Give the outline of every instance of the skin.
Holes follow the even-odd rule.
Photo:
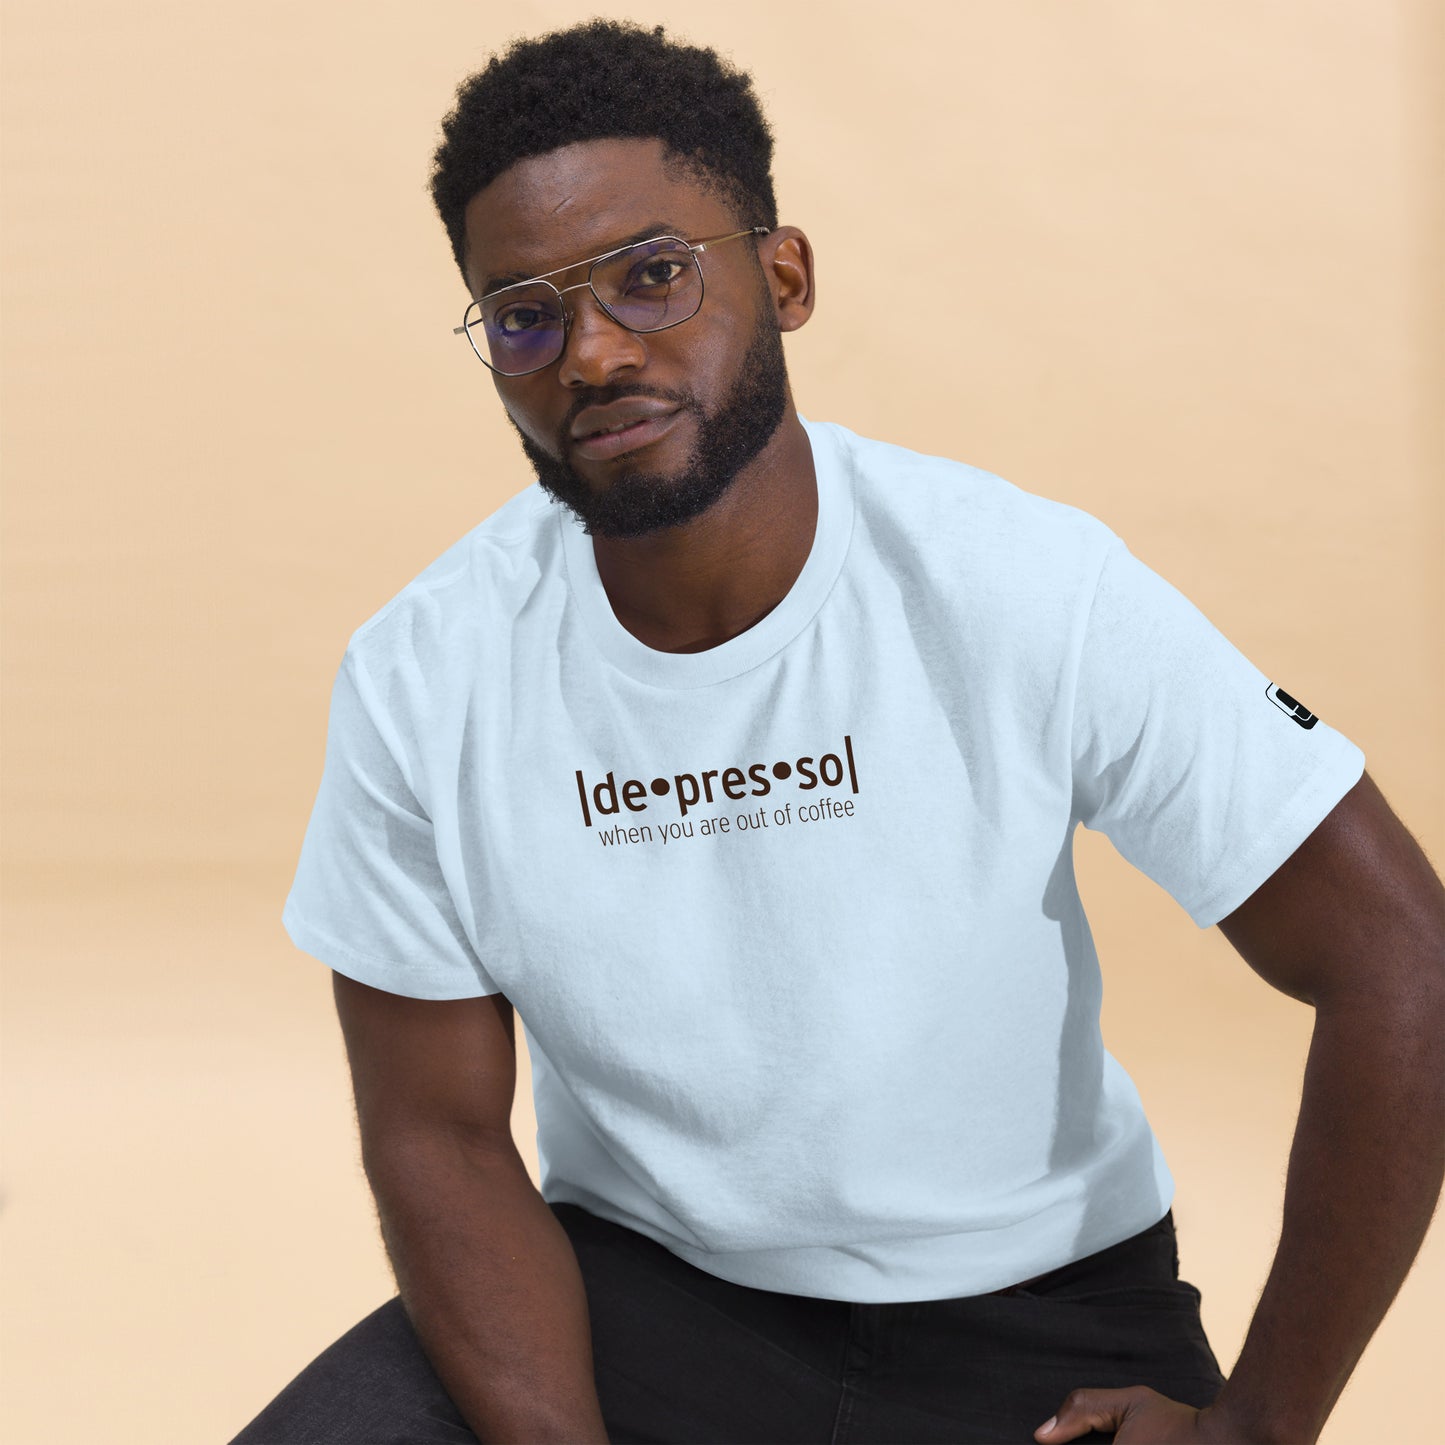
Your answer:
[[[802,230],[786,225],[761,238],[741,238],[700,255],[706,290],[699,314],[666,331],[637,335],[614,321],[585,289],[566,294],[574,316],[563,357],[539,372],[517,378],[488,373],[543,485],[565,502],[568,484],[599,496],[644,470],[653,486],[718,492],[703,510],[674,525],[657,526],[637,536],[591,535],[599,575],[619,622],[649,647],[673,653],[713,648],[755,625],[786,596],[808,557],[816,527],[817,489],[811,450],[782,367],[778,336],[805,324],[814,305],[813,252]],[[574,144],[519,162],[474,196],[465,211],[467,282],[474,298],[483,294],[487,277],[543,274],[613,249],[634,232],[664,218],[687,240],[738,230],[749,222],[667,160],[661,140],[609,139]],[[582,409],[632,396],[657,396],[680,402],[684,413],[669,433],[648,447],[607,460],[583,458],[569,444],[570,425]],[[780,383],[781,420],[765,439],[748,431],[749,389],[770,360]],[[745,465],[701,487],[696,472],[716,447],[701,448],[713,420],[744,442]],[[551,280],[563,287],[585,279],[586,267]],[[755,247],[763,275],[746,252]]]

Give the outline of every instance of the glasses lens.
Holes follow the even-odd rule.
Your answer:
[[[561,354],[565,334],[563,310],[557,293],[543,284],[516,286],[471,305],[463,322],[479,354],[502,374],[521,374],[546,366]]]
[[[702,296],[702,278],[693,254],[682,242],[672,237],[641,242],[595,265],[591,277],[592,286],[606,309],[623,325],[638,332],[662,329],[692,317],[700,307]]]

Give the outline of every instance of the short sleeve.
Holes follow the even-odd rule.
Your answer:
[[[282,914],[283,925],[296,946],[348,976],[379,989],[412,997],[439,1000],[481,996],[501,991],[483,967],[465,933],[438,860],[432,823],[414,794],[404,750],[382,710],[361,661],[348,648],[333,683],[322,777],[303,842],[295,877]]]
[[[1362,749],[1273,682],[1235,648],[1185,596],[1134,556],[1119,536],[1111,534],[1083,634],[1073,703],[1072,736],[1074,813],[1084,826],[1105,833],[1123,857],[1172,895],[1200,928],[1210,927],[1245,901],[1290,856],[1364,773]]]

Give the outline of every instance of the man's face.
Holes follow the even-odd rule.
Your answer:
[[[589,534],[632,538],[688,521],[709,509],[774,435],[787,409],[788,387],[778,321],[770,289],[748,251],[760,238],[742,237],[699,255],[705,294],[697,315],[663,332],[631,333],[605,313],[585,287],[563,295],[572,320],[564,354],[542,370],[518,378],[490,374],[542,488],[581,518]],[[737,218],[689,179],[665,172],[660,140],[614,139],[579,143],[518,162],[472,199],[465,212],[467,279],[474,298],[516,279],[541,275],[614,249],[640,232],[677,235],[689,241],[734,231],[758,218]],[[677,408],[652,438],[610,457],[587,456],[571,432],[583,410],[640,396]],[[586,280],[587,267],[548,278],[560,289]]]

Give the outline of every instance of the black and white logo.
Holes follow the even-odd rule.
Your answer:
[[[1304,729],[1313,728],[1319,719],[1305,706],[1272,682],[1267,688],[1267,695],[1272,702]]]

